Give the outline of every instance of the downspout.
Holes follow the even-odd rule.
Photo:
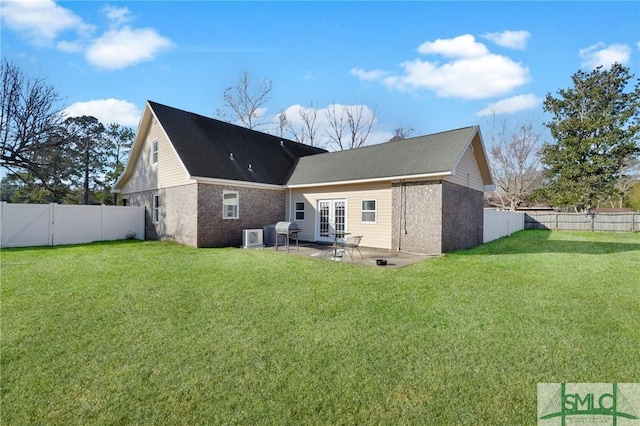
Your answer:
[[[292,214],[291,216],[292,208],[292,189],[290,188],[288,188],[289,192],[289,214],[288,221],[291,222],[291,220]]]
[[[403,198],[405,190],[405,181],[401,180],[400,190],[399,209],[398,221],[397,250],[399,252],[401,251],[402,217],[403,217],[404,209]]]

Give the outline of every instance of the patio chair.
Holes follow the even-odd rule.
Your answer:
[[[353,261],[353,254],[354,250],[358,251],[362,259],[364,258],[359,248],[360,243],[363,237],[364,236],[349,236],[342,240],[342,246],[345,250],[350,256]]]

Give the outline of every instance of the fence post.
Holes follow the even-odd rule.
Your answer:
[[[4,235],[4,223],[3,216],[6,204],[6,202],[1,202],[0,205],[0,250],[2,247]]]
[[[50,203],[49,206],[49,235],[48,237],[50,246],[55,246],[56,241],[55,240],[55,232],[56,208],[57,204],[55,203]]]

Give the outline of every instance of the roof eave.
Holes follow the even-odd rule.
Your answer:
[[[280,190],[284,190],[286,187],[283,185],[263,183],[258,182],[244,181],[216,178],[197,176],[191,176],[190,174],[189,178],[196,181],[200,183],[213,184],[256,188],[265,189]]]
[[[451,171],[447,171],[445,172],[440,172],[420,174],[391,176],[374,178],[337,181],[328,181],[311,183],[295,184],[287,184],[286,188],[296,189],[297,188],[313,187],[332,186],[355,184],[372,183],[376,183],[388,181],[416,180],[423,179],[428,179],[430,180],[453,175]]]

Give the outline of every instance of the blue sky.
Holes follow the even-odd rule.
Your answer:
[[[264,114],[265,119],[286,110],[289,121],[295,121],[299,108],[317,107],[321,117],[330,105],[363,105],[365,112],[376,110],[377,121],[371,136],[373,143],[389,139],[397,128],[413,129],[414,136],[479,124],[488,141],[492,117],[512,123],[532,120],[541,123],[547,120],[541,108],[545,94],[571,86],[571,74],[617,61],[629,66],[633,74],[640,74],[640,2],[319,2],[105,1],[2,0],[1,56],[16,63],[28,76],[43,77],[58,90],[70,115],[94,115],[104,122],[118,122],[135,128],[147,99],[208,116],[223,108],[222,90],[235,84],[245,70],[256,83],[266,76],[275,84]]]

